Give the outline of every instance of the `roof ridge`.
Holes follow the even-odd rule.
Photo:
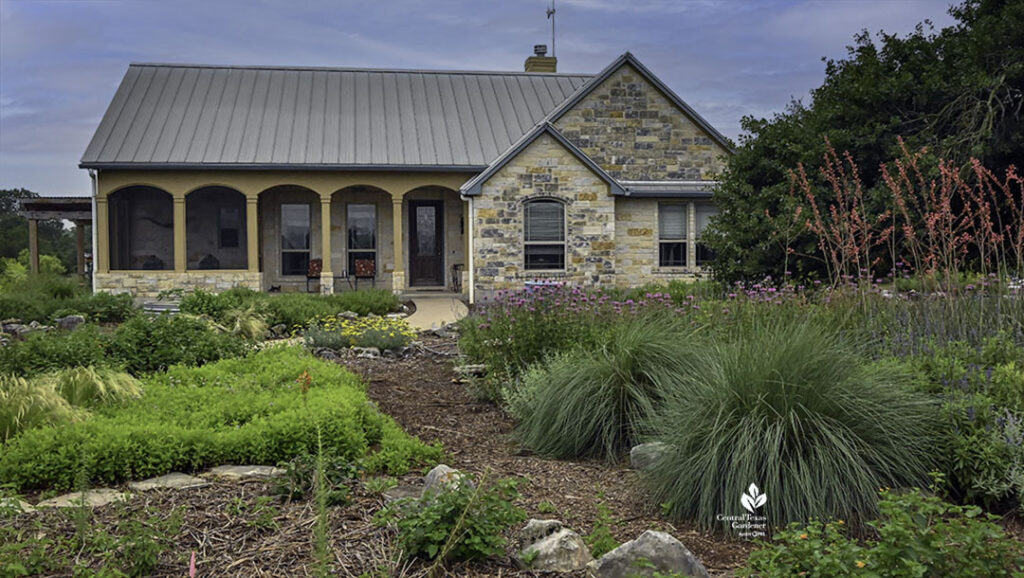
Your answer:
[[[387,73],[447,74],[468,75],[535,76],[560,77],[593,77],[595,73],[543,72],[481,70],[466,70],[383,68],[351,67],[319,66],[256,65],[211,64],[156,62],[130,62],[129,67],[191,68],[216,69],[303,71],[345,72]]]

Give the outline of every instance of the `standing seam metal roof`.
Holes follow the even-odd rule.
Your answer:
[[[234,168],[373,168],[476,169],[485,167],[588,82],[592,75],[540,73],[212,66],[172,64],[131,64],[82,159],[81,168],[149,167]]]

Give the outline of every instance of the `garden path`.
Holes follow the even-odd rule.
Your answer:
[[[420,330],[436,329],[460,320],[468,314],[468,307],[456,296],[416,296],[412,300],[416,311],[405,320],[414,328]]]

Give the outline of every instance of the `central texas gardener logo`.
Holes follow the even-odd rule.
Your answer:
[[[759,491],[758,487],[752,483],[747,490],[747,492],[742,494],[741,503],[746,510],[754,514],[756,509],[761,507],[765,504],[767,499],[765,494]]]

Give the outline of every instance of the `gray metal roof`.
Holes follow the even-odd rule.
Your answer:
[[[701,199],[709,199],[713,196],[714,188],[718,185],[718,181],[620,181],[621,186],[625,189],[625,196],[638,197],[678,198]]]
[[[499,156],[587,82],[592,76],[575,74],[215,66],[167,64],[131,64],[82,159],[82,168],[287,168],[399,168],[480,170]]]

